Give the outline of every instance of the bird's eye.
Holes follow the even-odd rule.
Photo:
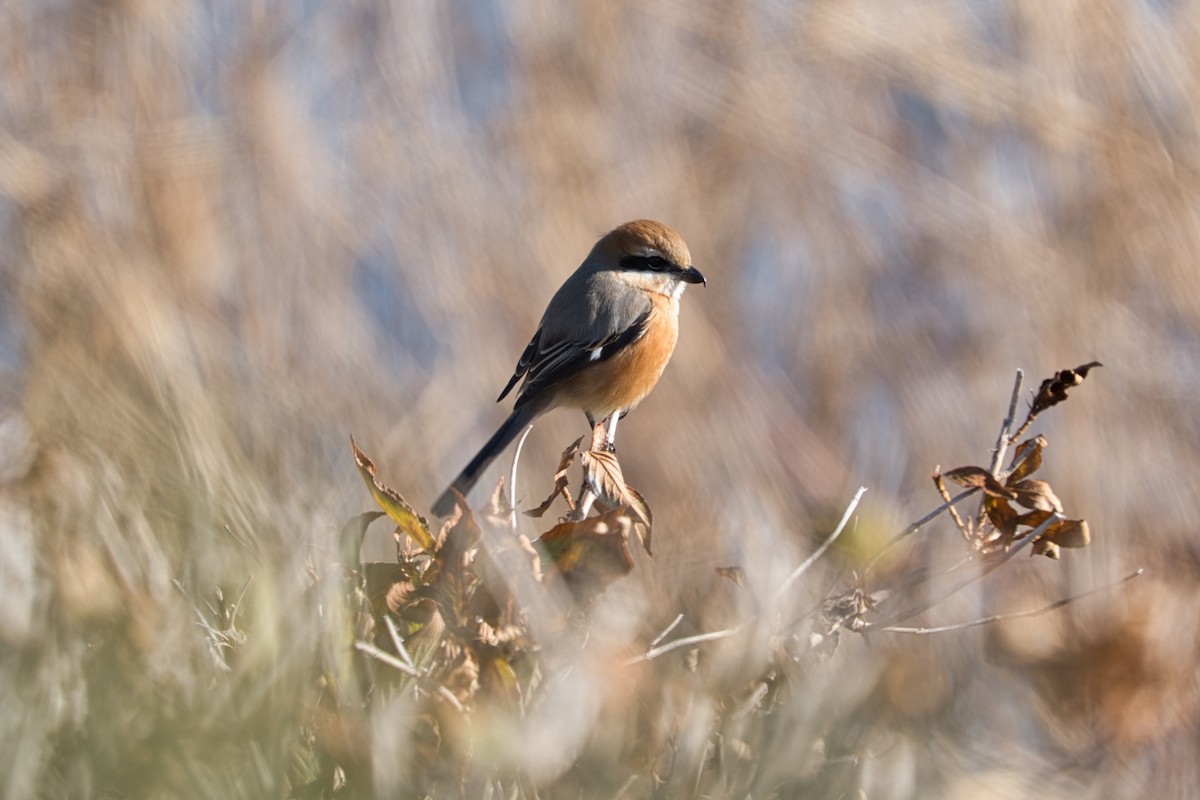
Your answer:
[[[623,268],[632,270],[655,271],[669,271],[671,268],[671,263],[665,258],[659,255],[651,256],[628,256],[622,259],[620,263]]]
[[[671,269],[671,262],[659,255],[626,255],[626,257],[620,260],[620,264],[627,270],[646,270],[652,272],[661,272],[665,270]]]

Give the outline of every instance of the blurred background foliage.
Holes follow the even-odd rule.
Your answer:
[[[690,633],[724,624],[755,604],[820,540],[858,485],[869,486],[854,536],[876,542],[935,505],[930,470],[987,461],[1017,366],[1036,380],[1094,358],[1106,367],[1033,429],[1050,439],[1045,476],[1074,516],[1089,519],[1095,543],[1056,562],[1025,559],[923,616],[926,625],[1028,609],[1147,567],[1142,579],[1045,617],[940,636],[850,639],[810,673],[760,768],[780,775],[832,736],[857,755],[837,789],[879,798],[1200,796],[1196,488],[1200,483],[1200,180],[1200,4],[1184,0],[858,2],[853,0],[600,3],[4,0],[0,5],[0,454],[0,784],[6,797],[280,797],[316,649],[331,625],[304,593],[346,518],[370,506],[346,446],[352,432],[394,487],[423,509],[506,413],[493,403],[552,292],[604,231],[632,217],[660,218],[681,232],[710,284],[686,295],[679,348],[657,392],[622,425],[622,466],[655,509],[655,556],[604,596],[628,644],[684,612]],[[546,756],[534,774],[547,794],[588,765],[613,779],[603,715],[569,712],[539,720],[528,746]],[[579,679],[671,698],[682,730],[706,731],[711,687],[736,680],[745,652],[716,645],[706,674],[648,688],[622,672],[579,671]],[[543,496],[561,448],[583,431],[582,417],[559,412],[540,424],[525,448],[522,495]],[[377,785],[403,788],[411,777],[387,754],[411,747],[396,705],[373,718]],[[246,583],[237,660],[214,659],[211,633]],[[914,546],[961,546],[945,519]],[[387,533],[373,529],[364,551],[381,560],[394,554]],[[748,576],[741,590],[712,571],[734,563]],[[833,572],[807,576],[819,598]]]

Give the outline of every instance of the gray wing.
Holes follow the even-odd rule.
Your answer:
[[[501,401],[527,372],[537,355],[537,350],[542,334],[542,328],[540,325],[521,356],[510,380],[497,399],[497,402]]]
[[[526,377],[514,408],[519,408],[531,399],[573,377],[588,364],[608,359],[643,335],[653,306],[645,294],[620,282],[608,272],[586,272],[582,269],[567,280],[552,299],[540,326],[519,361],[515,372],[501,396],[505,396],[521,377]]]

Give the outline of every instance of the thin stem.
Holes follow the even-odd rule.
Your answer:
[[[422,679],[422,675],[415,667],[365,641],[355,641],[355,648],[360,651],[384,663],[413,678]]]
[[[517,494],[517,469],[520,455],[524,444],[534,425],[528,424],[519,437],[515,449],[510,474],[509,488],[510,496],[510,527],[515,534],[517,527],[517,514],[516,510]]]
[[[728,638],[740,632],[751,619],[734,627],[718,631],[700,634],[675,640],[662,646],[652,648],[644,653],[627,660],[623,663],[627,666],[649,661],[680,648],[696,644]]]
[[[972,544],[972,534],[954,506],[952,504],[948,510],[952,519],[963,537],[966,543]],[[951,498],[943,480],[939,467],[934,472],[933,479],[936,488],[945,502],[950,503]]]
[[[916,532],[926,524],[938,516],[979,491],[977,487],[967,489],[934,509],[921,518],[911,524],[894,536],[883,546],[879,552],[868,561],[864,568],[864,575],[869,572],[877,561],[894,546],[907,537]]]
[[[1023,381],[1023,369],[1017,368],[1014,383],[1007,412],[1001,426],[993,453],[989,471],[995,477],[999,478],[1000,471],[1010,442],[1010,431],[1014,421]],[[976,516],[975,531],[980,530],[984,521],[986,504],[982,499]]]
[[[398,658],[384,651],[365,641],[356,641],[354,646],[359,651],[419,681],[423,681],[424,677],[418,670],[406,664]],[[458,712],[465,713],[465,709],[452,692],[444,686],[438,685],[433,689],[434,694],[444,700]]]
[[[906,627],[892,626],[873,628],[874,631],[919,635],[924,635],[956,631],[998,622],[1037,616],[1052,611],[1089,596],[1110,590],[1122,585],[1143,574],[1144,570],[1140,568],[1118,581],[1070,597],[1064,598],[1038,609],[1018,613],[993,615],[969,622],[935,627]]]
[[[684,619],[684,614],[680,613],[651,643],[651,648],[656,646]]]
[[[990,470],[993,475],[998,477],[999,471],[1004,459],[1006,450],[1010,443],[1009,434],[1014,420],[1023,381],[1023,369],[1017,368],[1016,374],[1007,414],[1002,424],[993,454]]]
[[[383,618],[391,640],[396,649],[399,656],[404,662],[415,669],[415,665],[400,636],[397,627],[390,614],[384,614]]]
[[[677,649],[700,643],[728,638],[738,633],[757,618],[755,614],[736,626],[728,629],[681,638],[661,646],[657,645],[679,622],[684,615],[680,614],[652,643],[647,651],[626,661],[624,665],[631,665],[652,660]],[[841,534],[866,490],[866,487],[860,487],[846,508],[841,519],[833,531],[811,555],[792,572],[775,593],[775,599],[780,598],[811,566]]]
[[[887,621],[873,624],[868,623],[863,630],[875,630],[890,627],[896,623],[913,617],[946,600],[967,586],[980,580],[1003,565],[1025,547],[1034,541],[1052,525],[1064,518],[1059,514],[1051,514],[1041,525],[1029,532],[1000,557],[987,563],[979,573],[956,584],[937,598],[923,601],[900,612]]]
[[[860,486],[845,510],[840,520],[834,530],[810,556],[793,571],[776,592],[776,598],[781,597],[811,566],[841,534],[867,488]]]

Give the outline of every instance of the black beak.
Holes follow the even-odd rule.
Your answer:
[[[704,277],[701,272],[694,267],[690,265],[681,271],[681,278],[685,283],[707,285]]]

